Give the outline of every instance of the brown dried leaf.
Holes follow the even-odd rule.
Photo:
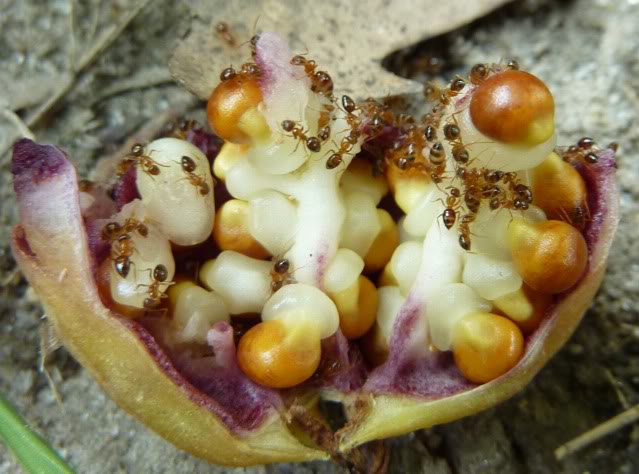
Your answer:
[[[211,0],[195,0],[190,3],[195,16],[190,33],[176,49],[170,63],[170,70],[175,79],[200,98],[206,99],[218,81],[221,70],[230,65],[239,66],[250,57],[247,42],[256,31],[275,31],[287,38],[293,50],[300,53],[308,51],[317,62],[333,76],[339,90],[358,98],[417,92],[421,87],[414,82],[398,77],[382,68],[381,61],[387,54],[420,41],[455,29],[504,4],[510,0],[459,0],[451,2],[441,0],[401,1],[375,0],[364,2],[342,2],[338,0],[323,0],[315,2],[301,2],[294,0],[245,0],[238,2]],[[236,45],[231,47],[215,32],[215,25],[223,20],[230,26]]]

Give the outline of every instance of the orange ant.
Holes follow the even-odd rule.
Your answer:
[[[199,188],[199,193],[203,196],[207,195],[210,191],[210,188],[205,178],[199,175],[194,172],[197,166],[195,162],[191,157],[187,156],[182,156],[180,162],[182,169],[186,174],[186,178],[189,182],[191,184],[197,188]]]
[[[302,142],[307,149],[312,152],[319,152],[321,149],[321,143],[319,138],[315,137],[307,137],[304,131],[301,127],[297,126],[296,122],[289,120],[284,120],[281,124],[283,130],[289,133],[291,133],[292,137]]]
[[[122,226],[115,222],[110,222],[106,224],[102,230],[102,239],[112,242],[116,240],[119,237],[137,231],[143,238],[148,236],[148,227],[134,218],[127,218]]]
[[[220,22],[215,25],[215,29],[220,39],[230,47],[236,47],[236,42],[231,32],[230,26],[225,22]]]
[[[129,234],[123,234],[116,238],[116,239],[112,244],[111,253],[111,257],[114,262],[115,271],[123,278],[127,278],[131,264],[130,258],[135,250],[134,244]]]
[[[290,64],[296,66],[302,66],[305,72],[308,77],[312,77],[315,73],[317,65],[315,61],[310,59],[306,59],[303,55],[296,55],[291,59]]]
[[[115,272],[123,278],[127,278],[131,264],[130,258],[135,250],[133,242],[130,234],[136,231],[143,237],[148,237],[148,229],[146,225],[133,218],[127,218],[122,226],[115,222],[110,222],[106,224],[102,230],[102,239],[111,242],[111,257],[114,263]]]
[[[154,270],[148,269],[151,283],[147,285],[143,284],[139,284],[136,288],[143,287],[148,287],[148,296],[144,299],[143,306],[147,309],[156,309],[160,304],[162,299],[167,298],[167,295],[160,289],[160,285],[165,284],[169,286],[174,284],[174,282],[166,282],[168,275],[168,270],[163,264],[159,264],[154,267]]]
[[[597,163],[599,159],[596,153],[596,144],[592,138],[588,137],[582,137],[577,143],[577,145],[570,146],[563,154],[562,158],[566,161],[570,161],[581,160],[587,164],[593,164]],[[615,151],[616,151],[619,146],[615,143],[611,143],[608,147]]]
[[[343,156],[349,153],[358,141],[362,133],[356,128],[352,128],[348,135],[342,138],[339,147],[331,152],[331,155],[328,159],[326,163],[326,169],[333,169],[339,166],[343,161]]]
[[[442,215],[442,219],[446,228],[448,229],[452,228],[456,221],[457,212],[454,208],[458,205],[461,194],[460,190],[458,188],[452,187],[449,195],[446,200],[446,208]]]
[[[459,238],[458,240],[461,247],[466,251],[470,251],[471,247],[470,230],[470,224],[475,221],[476,215],[474,214],[465,214],[460,218],[459,229]]]
[[[189,132],[195,129],[200,128],[200,124],[196,120],[192,119],[187,119],[182,121],[174,127],[171,131],[172,136],[179,139],[186,140],[188,136]]]
[[[149,156],[152,151],[147,155],[145,155],[144,147],[141,143],[137,143],[132,146],[130,153],[118,164],[117,170],[117,174],[121,176],[126,173],[131,165],[139,165],[143,171],[152,177],[160,174],[160,166],[167,167],[164,165],[159,165]]]
[[[470,80],[472,84],[477,85],[484,81],[488,76],[490,71],[489,67],[485,64],[477,64],[472,67],[470,74]]]
[[[271,288],[272,292],[276,292],[284,285],[293,283],[296,281],[291,277],[290,268],[290,263],[288,259],[284,258],[279,258],[281,259],[276,260],[271,271],[271,275],[272,279]]]
[[[92,192],[95,186],[95,183],[89,180],[85,179],[82,179],[78,181],[78,190],[81,192],[85,192],[87,193]]]

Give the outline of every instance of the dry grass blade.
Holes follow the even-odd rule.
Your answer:
[[[610,419],[561,446],[555,450],[555,458],[560,461],[567,456],[572,454],[582,449],[592,443],[608,435],[617,431],[639,419],[639,404]]]

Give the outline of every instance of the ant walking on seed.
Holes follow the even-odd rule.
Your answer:
[[[160,174],[160,167],[169,167],[165,165],[160,165],[152,159],[150,155],[153,153],[153,150],[149,151],[147,156],[143,145],[139,143],[135,143],[132,147],[130,153],[124,157],[124,158],[118,165],[116,171],[118,176],[122,176],[128,171],[131,166],[138,166],[148,175],[152,177],[156,176]]]
[[[101,236],[103,240],[108,241],[111,245],[111,258],[114,264],[114,268],[116,272],[120,277],[125,278],[128,276],[132,263],[130,258],[136,250],[130,234],[137,232],[141,237],[148,237],[148,226],[133,218],[127,218],[122,226],[115,222],[110,222],[106,224],[102,230]]]
[[[187,156],[182,156],[181,158],[180,165],[182,170],[186,175],[185,179],[192,185],[198,189],[200,195],[204,196],[208,195],[210,191],[210,187],[206,181],[205,177],[199,175],[195,173],[197,166],[196,162],[191,157]]]
[[[159,264],[152,269],[145,269],[149,272],[150,284],[138,284],[135,288],[148,287],[147,296],[143,303],[144,309],[156,309],[161,304],[161,300],[168,297],[160,287],[163,285],[170,286],[176,283],[174,282],[167,282],[168,275],[168,271],[165,265]]]

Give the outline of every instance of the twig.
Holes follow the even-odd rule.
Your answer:
[[[153,67],[142,70],[131,77],[125,79],[103,90],[90,104],[93,105],[113,96],[133,90],[139,90],[173,82],[167,68]]]
[[[12,123],[22,136],[32,139],[34,138],[34,134],[30,129],[20,118],[17,114],[9,109],[3,109],[2,114],[6,119]],[[0,156],[4,154],[4,149],[0,154]]]
[[[560,461],[565,457],[576,452],[590,444],[634,422],[639,419],[639,404],[610,419],[561,446],[555,450],[555,458]]]
[[[17,114],[11,110],[5,108],[0,111],[0,114],[4,117],[16,128],[18,132],[17,136],[28,137],[26,138],[34,139],[34,134],[20,118]],[[0,143],[0,158],[4,157],[5,153],[8,151],[16,137],[15,133],[12,135],[10,131],[9,134],[8,141]]]
[[[76,63],[77,49],[76,26],[76,0],[69,0],[69,7],[70,11],[69,16],[69,39],[70,43],[69,48],[69,63],[71,68],[75,68],[74,67]]]
[[[618,399],[624,409],[629,409],[630,405],[617,380],[609,369],[605,369],[604,371],[617,396]]]
[[[80,59],[74,68],[73,73],[68,75],[62,84],[52,97],[44,103],[27,118],[26,123],[29,127],[33,127],[69,92],[81,73],[89,66],[94,63],[103,52],[110,47],[132,21],[151,0],[141,0],[125,17],[118,25],[113,25],[106,30],[92,48],[82,55]]]

